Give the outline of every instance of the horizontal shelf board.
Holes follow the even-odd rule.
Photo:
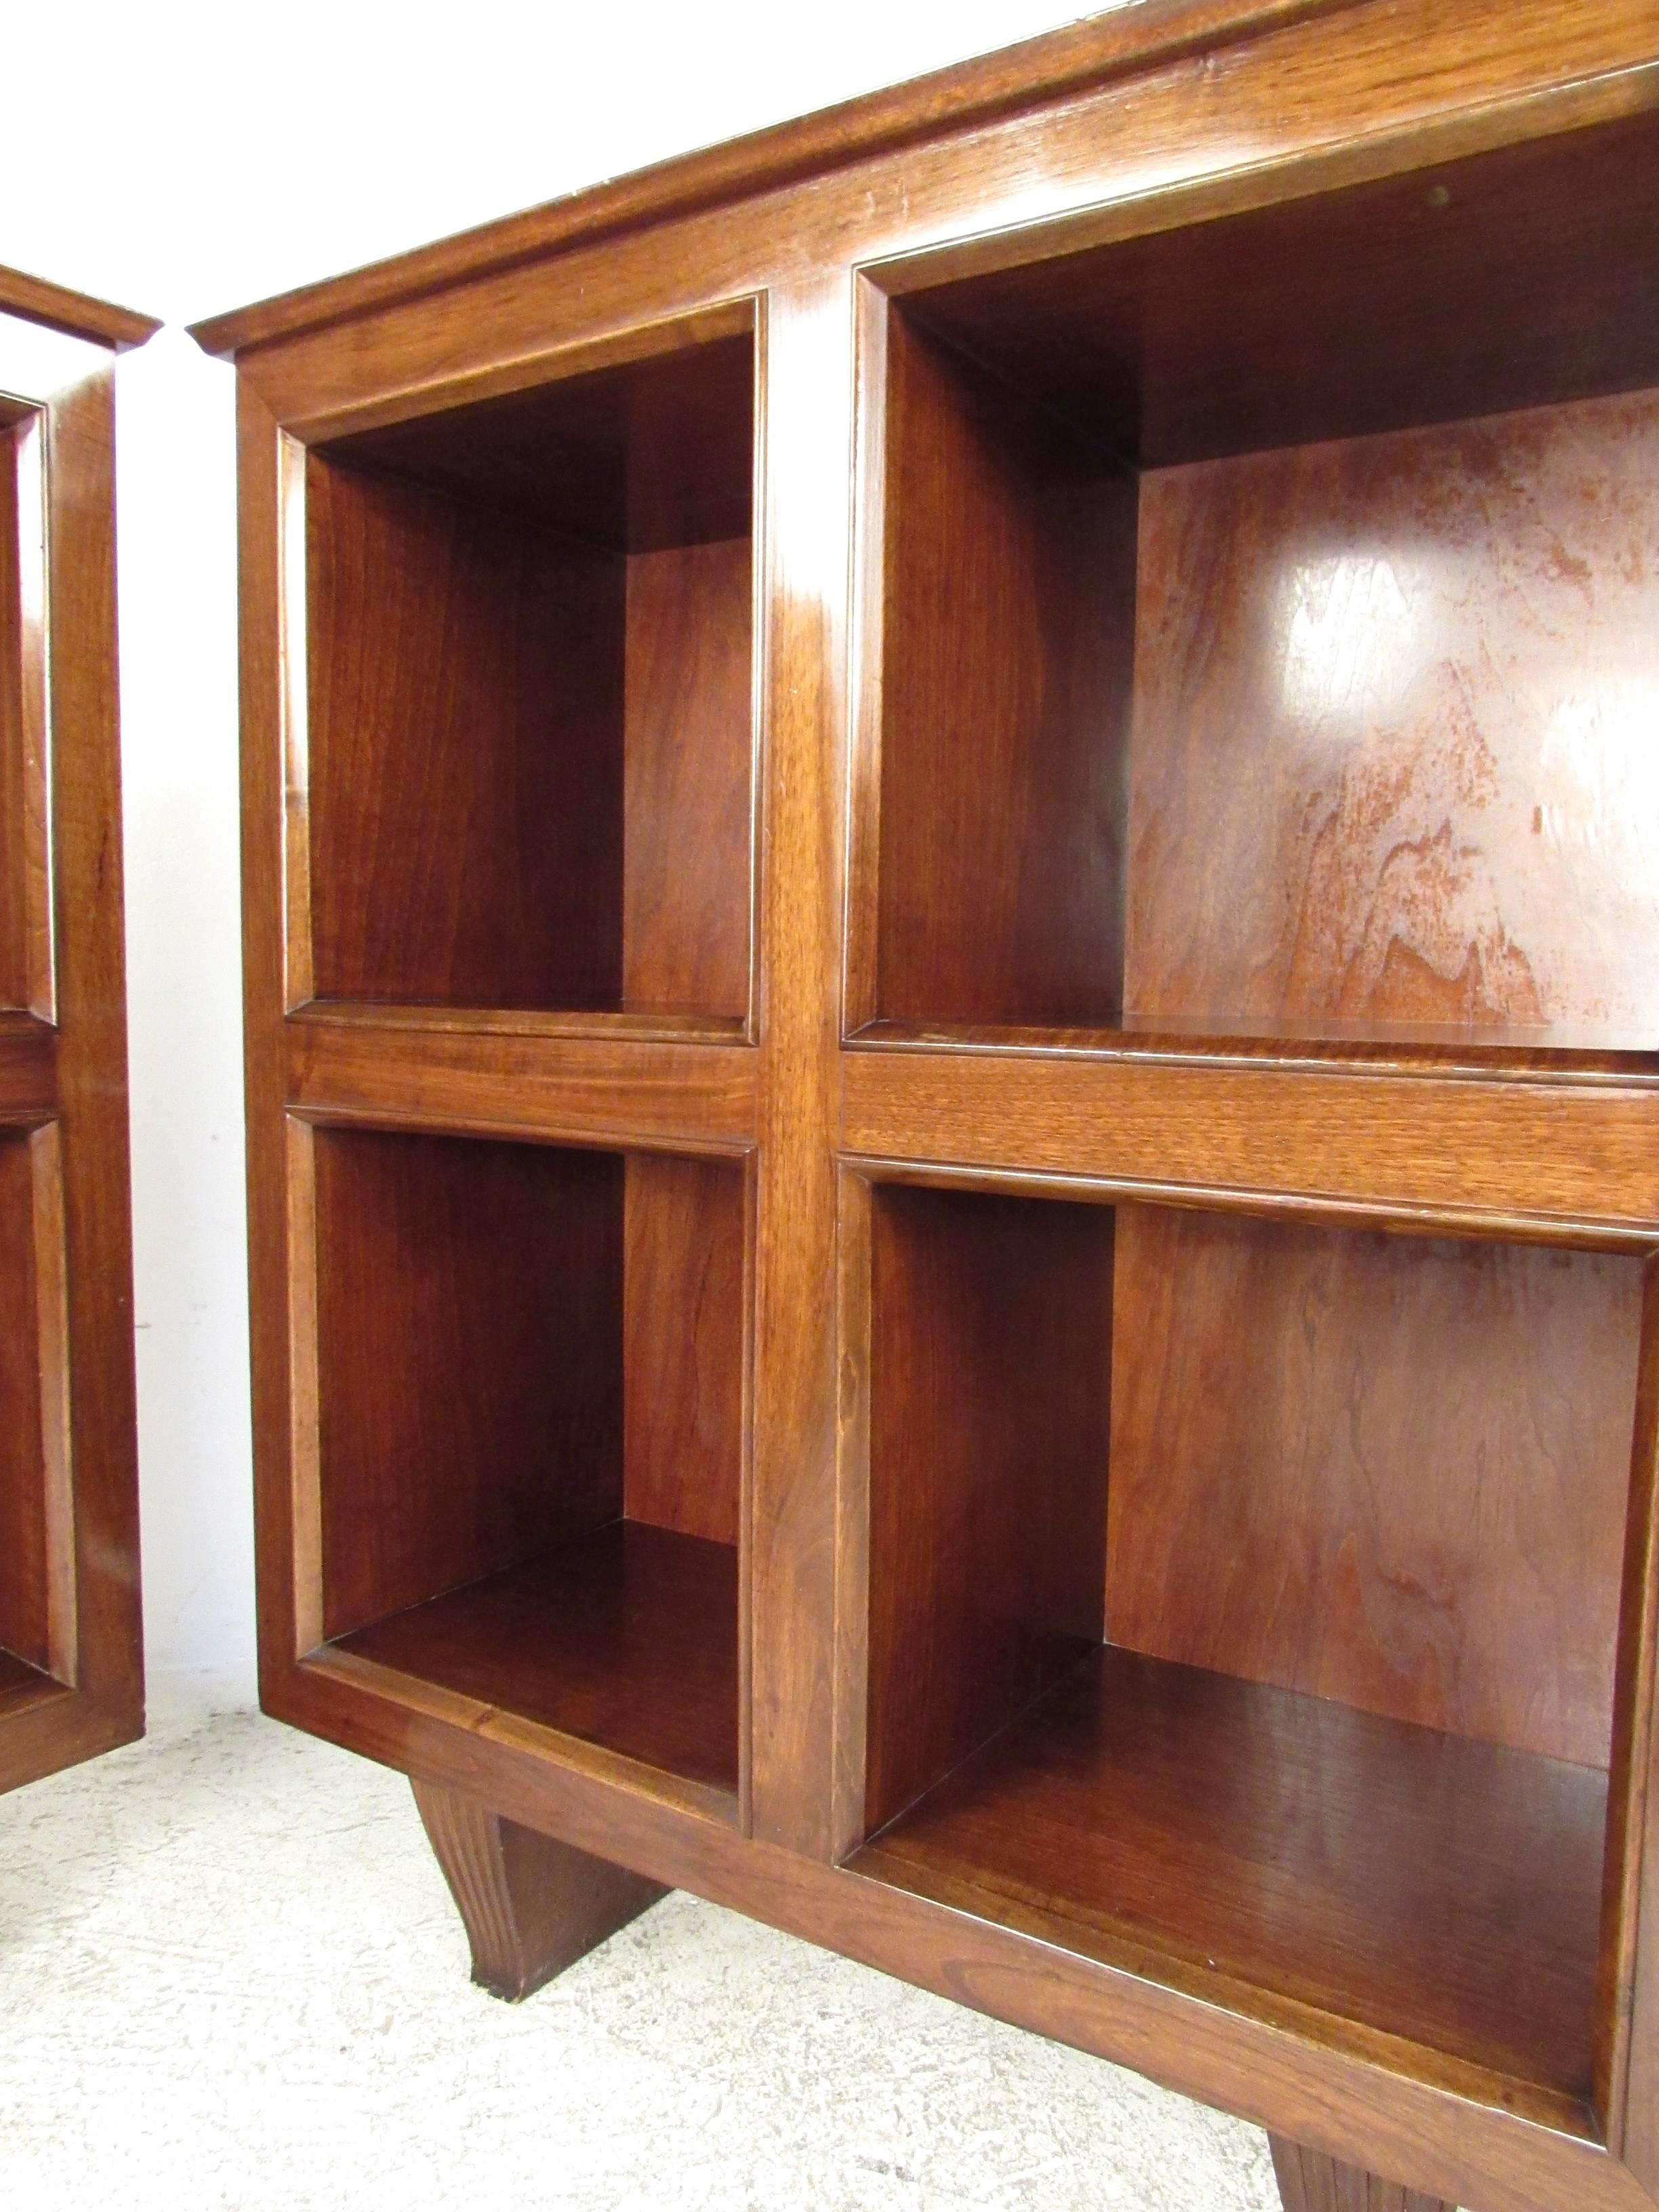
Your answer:
[[[1446,2060],[1491,2080],[1492,2097],[1554,2125],[1586,2126],[1607,1782],[1601,1772],[1372,1717],[1346,1706],[1109,1649],[1099,1652],[853,1857],[852,1869],[1011,1926],[1033,1921],[1067,1948],[1131,1966],[1233,2008],[1316,2016],[1324,2034],[1355,2028],[1404,2042],[1413,2069],[1440,2080]]]
[[[58,1104],[56,1066],[57,1030],[28,1012],[0,1010],[0,1122],[15,1124],[37,1122],[54,1117]]]
[[[315,1000],[295,1012],[307,1024],[373,1031],[403,1030],[465,1036],[517,1036],[643,1042],[696,1042],[726,1045],[748,1042],[748,1024],[743,1017],[592,1010],[562,1012],[507,1008],[461,1008],[392,1001],[354,1001]]]
[[[738,1574],[736,1548],[641,1523],[618,1521],[559,1550],[339,1638],[324,1651],[348,1655],[404,1674],[511,1717],[566,1733],[641,1764],[736,1795],[738,1778]]]
[[[1275,1066],[1245,1059],[1232,1066],[994,1049],[852,1049],[842,1053],[844,1151],[872,1161],[928,1163],[1005,1173],[1327,1200],[1342,1206],[1604,1226],[1659,1236],[1659,1087],[1468,1079],[1454,1074],[1401,1076],[1360,1067]]]
[[[319,1015],[309,1008],[287,1021],[287,1096],[290,1109],[307,1115],[421,1128],[738,1150],[754,1142],[757,1054],[738,1040],[685,1042],[622,1035],[514,1030],[409,1022],[404,1010],[356,1008]]]
[[[1279,1021],[1267,1031],[1261,1024],[1213,1018],[1128,1018],[1116,1027],[1097,1028],[974,1024],[925,1027],[885,1019],[869,1023],[846,1040],[855,1047],[1012,1051],[1133,1058],[1351,1067],[1373,1073],[1483,1077],[1659,1085],[1659,1039],[1651,1048],[1631,1049],[1584,1030],[1477,1031],[1444,1025],[1431,1035],[1425,1025],[1354,1021]]]

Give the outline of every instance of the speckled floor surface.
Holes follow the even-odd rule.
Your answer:
[[[601,2212],[1277,2212],[1264,2137],[1114,2069],[988,2021],[684,1895],[676,1894],[520,2008],[507,2008],[470,1986],[464,1938],[401,1778],[242,1711],[216,1714],[177,1698],[162,1701],[148,1742],[0,1800],[0,2203],[23,2212],[439,2212],[558,2206]]]

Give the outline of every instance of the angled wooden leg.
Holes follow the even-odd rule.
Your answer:
[[[1442,2200],[1386,2180],[1362,2168],[1349,2166],[1286,2138],[1269,2135],[1269,2144],[1285,2212],[1456,2212]]]
[[[428,1836],[459,1908],[471,1942],[474,1980],[499,1997],[517,2002],[593,1948],[665,1895],[664,1887],[617,1865],[497,1816],[478,1801],[463,1794],[412,1779],[415,1799]]]

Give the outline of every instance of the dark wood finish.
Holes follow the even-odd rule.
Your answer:
[[[622,1001],[634,1012],[746,1016],[750,1000],[750,919],[747,898],[752,838],[752,548],[744,536],[637,554],[628,563]]]
[[[307,476],[311,550],[309,787],[313,987],[319,997],[427,1000],[462,1005],[599,1006],[617,1002],[621,983],[622,722],[626,569],[621,556],[571,544],[510,517],[313,457]]]
[[[885,601],[881,629],[879,822],[865,829],[880,849],[874,1013],[898,1020],[1092,1022],[1113,1019],[1122,1005],[1124,849],[1134,624],[1135,482],[1110,456],[920,332],[895,308],[885,329]]]
[[[368,1626],[342,1640],[347,1652],[550,1729],[583,1739],[647,1766],[729,1793],[728,1818],[735,1818],[738,1779],[737,1562],[734,1547],[620,1519],[555,1552]]]
[[[507,1567],[620,1516],[623,1502],[623,1161],[614,1155],[414,1136],[325,1132],[316,1137],[317,1290],[324,1634],[337,1637]]]
[[[1118,1208],[1105,1629],[1109,1641],[1146,1654],[1337,1700],[1370,1711],[1605,1770],[1608,1760],[1641,1309],[1641,1262],[1611,1255],[1346,1232],[1129,1205]]]
[[[1285,2212],[1456,2212],[1437,2197],[1408,2189],[1280,2136],[1270,2136],[1270,2150]]]
[[[624,1508],[628,1519],[736,1547],[740,1538],[744,1422],[744,1255],[746,1228],[742,1176],[726,1164],[638,1153],[626,1162],[623,1240]]]
[[[870,1408],[868,1826],[883,1826],[1037,1696],[1099,1638],[1103,1602],[1114,1225],[1111,1212],[894,1188],[878,1193],[873,1215]]]
[[[1646,276],[1652,246],[1644,207],[1659,167],[1659,127],[1640,112],[1582,137],[1540,137],[1459,161],[1409,166],[1404,173],[1184,224],[1153,217],[1145,232],[1062,260],[1047,257],[915,295],[912,306],[935,329],[1059,412],[1084,416],[1125,459],[1147,470],[1258,448],[1298,446],[1659,384],[1659,310]]]
[[[1499,2093],[1553,2124],[1587,2127],[1607,1779],[1601,1772],[1376,1717],[1345,1706],[1110,1649],[1097,1655],[860,1851],[855,1868],[1137,1970],[1169,1977],[1197,1993],[1286,2022],[1304,2008],[1338,2039],[1360,2032],[1419,2045],[1507,2086]]]
[[[412,1787],[420,1817],[467,1929],[475,1982],[509,2002],[520,2001],[647,1910],[665,1893],[661,1886],[491,1814],[473,1799],[415,1778]]]
[[[130,1740],[143,1731],[143,1702],[129,1200],[113,512],[113,392],[107,348],[141,342],[156,325],[14,272],[0,273],[0,994],[11,1009],[0,1015],[0,1286],[5,1346],[0,1370],[0,1639],[10,1655],[0,1718],[0,1789],[13,1787]],[[50,326],[55,339],[19,332],[15,318]]]
[[[1481,2212],[1633,2212],[1648,2201],[1656,2088],[1644,2056],[1651,1769],[1651,1393],[1616,1382],[1637,1360],[1632,1300],[1613,1288],[1659,1243],[1659,1063],[1642,989],[1650,897],[1629,730],[1650,678],[1645,401],[1654,337],[1643,190],[1651,165],[1659,59],[1649,0],[1344,0],[1292,8],[1148,5],[870,105],[491,230],[210,334],[242,348],[251,1198],[264,1686],[270,1708],[590,1854],[683,1884],[1042,2032],[1112,2056],[1266,2124],[1318,2157]],[[1010,1583],[1047,1602],[1071,1585],[1042,1530],[1109,1476],[1109,1361],[1168,1287],[1138,1272],[1102,1200],[1200,1207],[1261,1250],[1283,1234],[1364,1252],[1330,1274],[1314,1334],[1356,1606],[1385,1626],[1401,1597],[1365,1533],[1395,1528],[1426,1589],[1437,1547],[1475,1576],[1443,1608],[1462,1626],[1444,1717],[1528,1741],[1589,1742],[1601,1766],[1430,1731],[1334,1698],[1205,1675],[1246,1716],[1304,1710],[1336,1776],[1297,1839],[1310,1856],[1324,1820],[1357,1839],[1285,1900],[1275,1948],[1227,1980],[1168,1880],[1170,1927],[1139,1948],[1040,1908],[840,1866],[908,1733],[948,1762],[955,1728],[970,1762],[1030,1738],[975,1675],[964,1718],[949,1670],[1006,1640]],[[665,1513],[738,1502],[728,1779],[718,1787],[445,1678],[447,1651],[500,1636],[499,1577],[364,1630],[399,1633],[452,1608],[416,1668],[321,1644],[316,1288],[331,1264],[313,1186],[317,1146],[368,1127],[533,1139],[626,1154],[620,1349],[634,1434],[729,1433],[738,1346],[738,1479],[664,1480]],[[621,862],[571,958],[651,948],[588,1004],[333,1004],[284,1018],[310,995],[304,696],[284,697],[282,669],[318,680],[299,548],[297,488],[307,454],[454,502],[532,538],[568,494],[596,512],[567,451],[525,504],[508,479],[591,374],[669,390],[753,345],[753,608],[740,605],[746,515],[645,548],[627,518],[579,534],[629,569],[607,775],[621,777]],[[1273,637],[1271,565],[1425,554],[1401,713],[1370,684],[1322,720],[1269,682],[1275,651],[1319,644],[1317,579]],[[1188,1744],[1152,1742],[1182,1813],[1147,1880],[1210,1835],[1212,1895],[1249,1916],[1223,1832],[1252,1747],[1274,1734],[1217,1728],[1212,1774]],[[1349,1374],[1401,1407],[1397,1431],[1357,1432],[1391,1493],[1372,1502],[1328,1412]],[[465,824],[428,819],[393,856],[483,897]],[[1237,1385],[1266,1505],[1284,1507],[1273,1376]],[[1294,1267],[1253,1277],[1239,1343],[1291,1344]],[[638,1281],[732,1281],[726,1297],[665,1344]],[[1197,830],[1166,885],[1122,795]],[[905,1691],[881,1638],[931,1621],[944,1668]],[[1327,1589],[1313,1603],[1346,1698],[1364,1640]],[[1285,1990],[1327,1900],[1361,1948],[1315,1943],[1324,1996]],[[1522,1679],[1504,1684],[1501,1584],[1534,1626]],[[694,1198],[688,1161],[743,1184],[740,1270],[726,1201]],[[1328,815],[1354,866],[1339,883],[1297,857]],[[1128,744],[1120,734],[1131,592],[1141,634]],[[1627,1565],[1612,1682],[1607,1674],[1620,1526]],[[1216,1583],[1215,1547],[1193,1529],[1195,1596]],[[1277,1632],[1267,1596],[1244,1610],[1249,1646]],[[1401,1346],[1432,1335],[1408,1403]],[[658,504],[684,515],[677,470],[658,469]],[[1112,527],[1073,526],[1111,483]],[[1419,1838],[1367,1880],[1378,1838]],[[1499,1446],[1474,1483],[1460,1438]],[[1065,1407],[1100,1428],[1086,1467]],[[753,659],[753,726],[739,713],[740,664]],[[1171,1408],[1171,1431],[1197,1437],[1202,1409]]]
[[[748,1012],[751,785],[753,337],[746,332],[697,344],[671,331],[664,354],[356,435],[311,453],[307,459],[309,710],[290,977],[291,996],[504,1008],[607,1009],[743,1019]]]

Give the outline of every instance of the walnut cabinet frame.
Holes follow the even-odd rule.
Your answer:
[[[143,1693],[138,1557],[116,640],[113,356],[147,339],[155,323],[17,272],[0,269],[0,1789],[14,1787],[131,1740],[143,1729]]]
[[[1659,2197],[1659,1816],[1651,1815],[1659,1419],[1659,28],[1638,1],[1155,0],[203,326],[240,388],[247,1048],[263,1698],[274,1714],[408,1771],[490,1985],[518,1994],[678,1883],[1264,2124],[1286,2202],[1629,2212]]]

